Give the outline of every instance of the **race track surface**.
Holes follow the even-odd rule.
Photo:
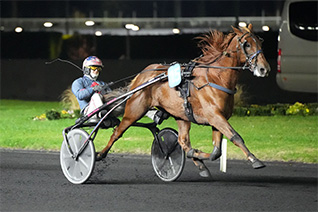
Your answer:
[[[245,161],[228,161],[227,173],[220,173],[219,168],[219,161],[206,163],[212,173],[212,178],[201,178],[192,163],[189,159],[181,176],[176,182],[168,183],[162,182],[155,174],[152,168],[150,156],[121,155],[111,154],[106,161],[97,162],[92,176],[87,184],[77,185],[70,184],[62,173],[59,162],[59,153],[55,152],[8,150],[0,149],[1,168],[0,211],[184,211],[295,211],[317,211],[317,164],[311,164],[271,162],[265,162],[267,167],[256,171]]]

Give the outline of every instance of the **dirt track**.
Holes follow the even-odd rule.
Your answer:
[[[317,165],[310,165],[295,163],[283,163],[265,162],[267,167],[256,171],[244,161],[228,161],[227,174],[219,172],[219,162],[208,162],[207,164],[213,176],[209,179],[201,178],[193,164],[188,161],[182,174],[177,182],[165,183],[159,180],[152,169],[150,156],[134,156],[110,155],[107,161],[97,163],[93,175],[88,183],[84,185],[74,185],[68,182],[61,171],[59,163],[59,154],[55,152],[51,153],[32,151],[20,151],[0,150],[1,162],[1,193],[0,211],[7,211],[97,211],[257,211],[317,211]]]

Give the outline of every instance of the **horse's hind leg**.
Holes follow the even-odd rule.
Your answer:
[[[106,157],[109,151],[113,145],[122,135],[129,127],[135,120],[133,119],[129,119],[124,117],[118,127],[116,127],[112,135],[111,136],[109,141],[106,146],[101,152],[97,153],[96,157],[96,161],[98,161]]]
[[[144,99],[142,93],[139,93],[140,95],[132,97],[129,101],[128,99],[125,109],[125,113],[121,122],[118,127],[116,127],[112,135],[111,136],[109,141],[106,146],[102,151],[97,154],[96,159],[96,160],[100,160],[106,157],[109,151],[113,145],[115,141],[117,141],[123,134],[134,122],[138,120],[147,112],[148,108],[147,102],[145,98]]]

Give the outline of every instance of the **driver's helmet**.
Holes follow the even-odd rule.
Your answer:
[[[88,74],[90,73],[90,69],[94,69],[95,70],[96,68],[100,68],[100,69],[104,67],[102,62],[98,57],[94,56],[91,56],[87,57],[84,61],[82,67],[82,71],[83,69],[84,74]]]

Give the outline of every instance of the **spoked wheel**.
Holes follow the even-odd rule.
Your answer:
[[[71,183],[76,184],[80,184],[85,182],[91,175],[94,168],[95,162],[95,150],[93,142],[89,141],[87,145],[81,154],[74,158],[69,149],[65,140],[64,140],[61,147],[60,154],[60,162],[62,170],[65,176]],[[87,132],[81,129],[72,129],[67,135],[68,141],[71,149],[76,156],[83,144],[87,140],[88,136]]]
[[[158,132],[158,143],[155,138],[152,145],[151,153],[152,161],[153,168],[156,174],[160,179],[164,181],[169,182],[176,180],[181,174],[183,170],[185,163],[185,153],[181,147],[178,142],[178,132],[173,129],[169,128],[165,128]]]

